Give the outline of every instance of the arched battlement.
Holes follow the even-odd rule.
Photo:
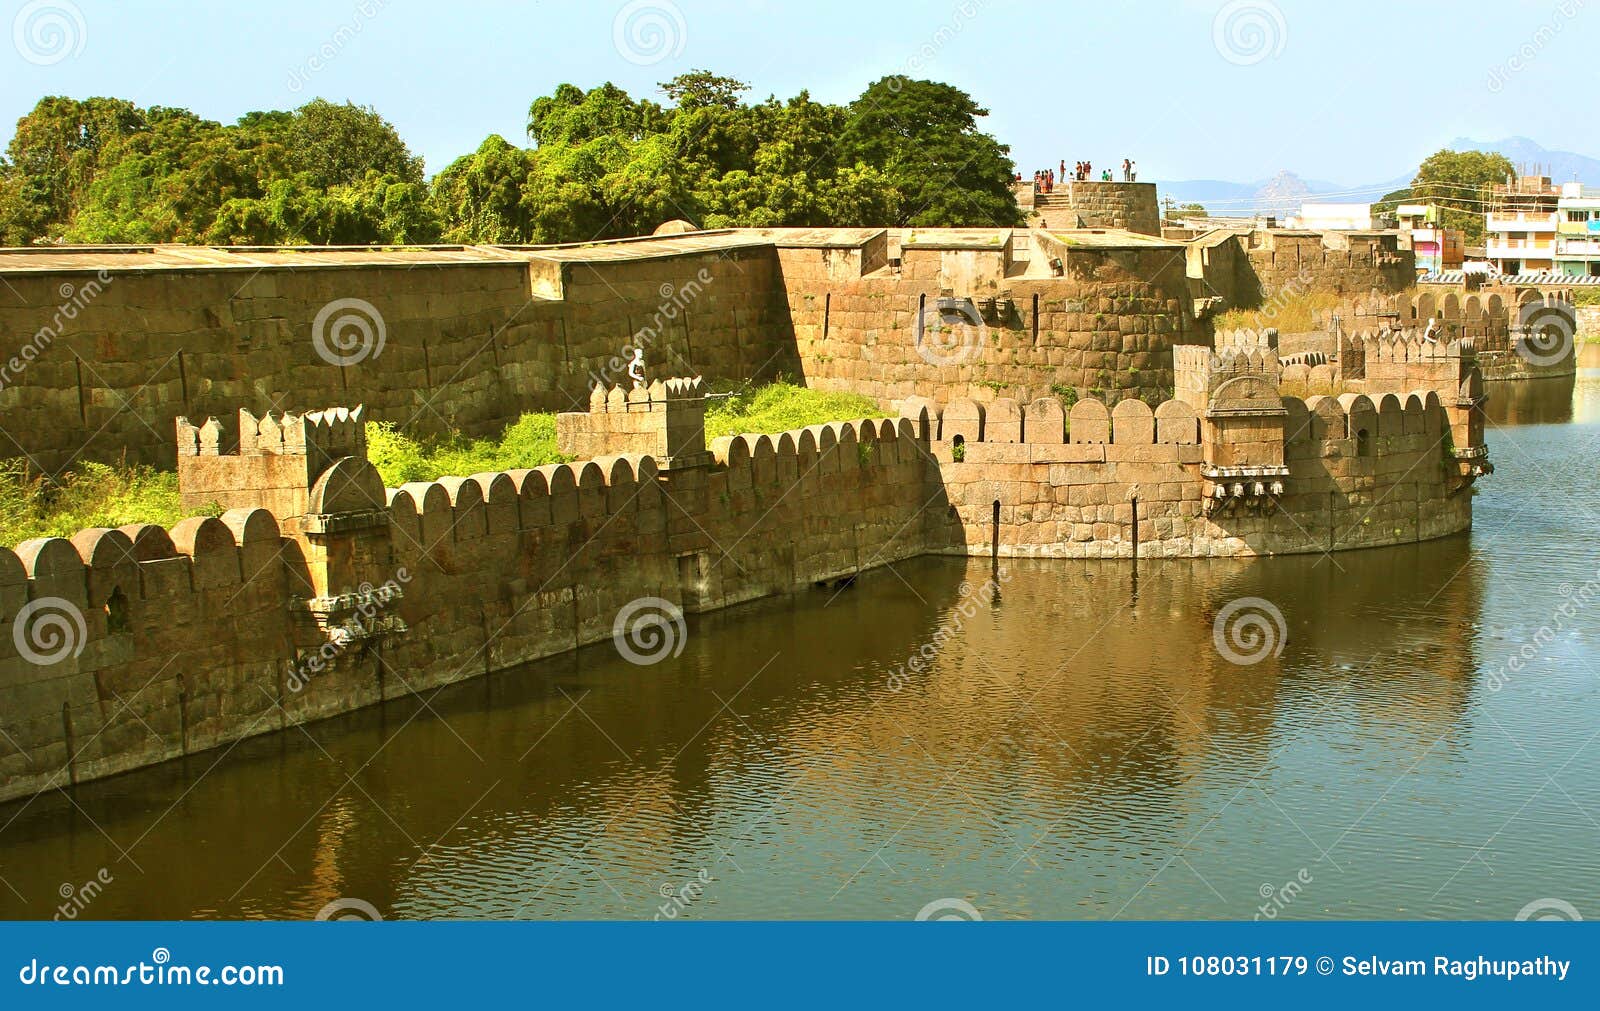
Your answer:
[[[1022,409],[1018,401],[1012,398],[996,398],[985,407],[983,441],[991,443],[1022,443],[1024,434],[1024,421]]]
[[[1024,423],[1025,442],[1042,445],[1060,445],[1066,442],[1065,426],[1066,414],[1059,400],[1053,397],[1042,397],[1033,401],[1027,406]]]
[[[946,404],[940,419],[939,438],[943,441],[952,441],[959,435],[967,444],[983,442],[985,411],[984,406],[969,398],[958,398]]]
[[[1191,445],[1200,443],[1199,415],[1194,408],[1184,401],[1168,400],[1159,404],[1153,414],[1155,429],[1155,442],[1163,444]]]
[[[1155,420],[1151,408],[1141,400],[1133,399],[1120,400],[1111,413],[1112,443],[1119,445],[1148,445],[1155,442]]]
[[[157,524],[129,524],[119,528],[130,538],[135,558],[139,561],[146,561],[176,557],[177,553],[167,529]],[[249,513],[261,513],[270,518],[271,514],[267,510],[255,509]],[[272,528],[276,534],[277,528],[276,519],[273,517]],[[231,514],[232,510],[224,516]]]
[[[1103,402],[1097,399],[1088,398],[1076,402],[1069,412],[1068,435],[1071,444],[1106,444],[1111,442],[1111,418],[1109,410]]]
[[[1320,395],[1308,398],[1305,403],[1311,422],[1310,434],[1313,441],[1326,442],[1348,438],[1348,414],[1342,397]]]

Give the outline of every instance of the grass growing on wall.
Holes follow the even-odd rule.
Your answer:
[[[733,395],[711,400],[706,412],[706,438],[708,443],[718,437],[742,434],[773,434],[828,422],[887,417],[872,398],[855,394],[827,392],[809,389],[781,379],[767,385],[753,388],[729,387],[715,392],[728,392]]]
[[[83,529],[94,527],[116,527],[131,523],[154,523],[169,527],[191,514],[181,508],[176,475],[149,467],[84,462],[52,483],[30,469],[23,459],[0,460],[0,544],[11,546],[32,538],[48,536],[69,537]],[[204,510],[202,514],[219,515],[220,509]]]
[[[410,481],[428,481],[444,476],[466,476],[477,473],[530,468],[569,460],[558,452],[556,444],[556,422],[554,413],[528,413],[506,428],[499,438],[469,439],[458,436],[430,439],[415,439],[399,431],[389,422],[369,422],[367,428],[368,456],[388,487],[397,487]]]
[[[176,474],[146,466],[84,462],[52,483],[30,469],[23,459],[0,460],[0,545],[12,546],[36,536],[71,536],[84,528],[149,523],[170,527],[195,512],[182,509]],[[412,438],[385,421],[367,423],[368,455],[388,487],[447,476],[528,468],[569,460],[557,451],[554,413],[527,413],[505,429],[498,438],[470,439],[458,435],[440,438]],[[710,401],[707,412],[707,440],[733,434],[781,432],[827,422],[887,416],[871,398],[852,394],[815,391],[782,380],[760,387],[726,387],[732,395]],[[214,506],[198,514],[219,516],[221,508]]]
[[[1243,328],[1257,329],[1275,328],[1282,333],[1301,333],[1317,329],[1316,314],[1336,308],[1350,300],[1348,296],[1317,292],[1309,292],[1296,295],[1280,294],[1271,298],[1260,308],[1252,310],[1233,309],[1216,316],[1215,326],[1218,331]]]

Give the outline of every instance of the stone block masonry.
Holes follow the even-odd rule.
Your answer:
[[[242,408],[259,415],[297,405],[362,403],[372,420],[391,421],[423,434],[458,430],[470,436],[493,436],[526,411],[582,408],[595,381],[622,379],[628,346],[643,345],[653,368],[733,380],[799,373],[771,246],[721,235],[529,251],[489,249],[394,252],[213,250],[41,255],[0,252],[0,361],[13,357],[54,317],[64,289],[100,275],[99,291],[0,387],[0,456],[28,456],[37,468],[52,472],[78,458],[175,465],[172,429],[176,417],[228,416]]]
[[[0,552],[0,724],[9,747],[0,757],[0,800],[101,777],[613,639],[635,663],[654,644],[630,641],[625,618],[646,606],[677,622],[682,616],[841,578],[925,552],[1115,558],[1144,557],[1316,552],[1423,540],[1468,528],[1473,480],[1489,470],[1481,439],[1481,381],[1464,344],[1439,355],[1460,379],[1448,404],[1431,388],[1398,394],[1383,387],[1420,378],[1445,386],[1444,365],[1428,363],[1426,377],[1382,367],[1413,360],[1413,348],[1374,349],[1365,359],[1367,392],[1303,400],[1278,395],[1283,367],[1269,334],[1224,334],[1219,348],[1180,348],[1178,398],[1160,403],[1080,401],[1066,412],[1058,399],[910,400],[901,419],[829,423],[787,433],[718,438],[708,447],[684,422],[703,417],[703,380],[675,379],[623,396],[595,395],[587,426],[569,421],[569,437],[666,448],[663,456],[617,451],[570,463],[383,487],[359,437],[363,407],[281,415],[241,412],[233,439],[219,420],[175,422],[187,482],[241,484],[236,505],[221,516],[188,518],[169,530],[142,525],[33,540]],[[613,414],[648,423],[613,426]]]
[[[928,451],[905,420],[832,423],[785,434],[718,439],[708,451],[661,467],[653,456],[622,454],[528,470],[447,478],[386,490],[358,447],[326,467],[292,453],[195,455],[202,462],[234,461],[245,484],[297,468],[303,484],[297,501],[280,486],[262,497],[290,515],[243,507],[165,529],[143,525],[32,541],[0,553],[0,726],[9,742],[0,757],[0,800],[105,776],[559,653],[611,637],[617,616],[629,601],[655,597],[691,613],[807,586],[922,553],[921,523]],[[296,419],[269,415],[256,428],[293,431]],[[302,414],[304,419],[359,417],[359,410]],[[222,427],[209,419],[196,432]]]

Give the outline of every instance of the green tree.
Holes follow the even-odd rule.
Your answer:
[[[1434,203],[1441,206],[1444,226],[1462,230],[1466,243],[1475,245],[1483,242],[1485,234],[1484,215],[1492,186],[1504,182],[1516,172],[1509,159],[1499,153],[1442,149],[1422,162],[1410,186],[1385,195],[1374,208],[1390,213],[1400,203]]]
[[[876,80],[851,105],[842,144],[848,159],[881,169],[898,194],[891,223],[903,226],[942,226],[1017,225],[1022,220],[1011,190],[1014,169],[1008,147],[978,129],[977,120],[988,113],[966,93],[950,85],[895,76]]]
[[[534,241],[534,224],[522,201],[523,193],[538,160],[534,151],[515,147],[499,135],[490,135],[473,154],[456,159],[434,179],[430,196],[430,204],[443,229],[443,237],[449,242],[518,244]]]
[[[393,126],[370,107],[357,106],[352,103],[336,104],[317,98],[301,107],[284,129],[294,154],[296,171],[309,174],[314,185],[323,188],[360,183],[373,171],[415,183],[423,182],[423,159],[412,154]]]

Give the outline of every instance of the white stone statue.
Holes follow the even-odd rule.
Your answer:
[[[635,389],[639,389],[645,386],[643,353],[642,348],[633,348],[632,357],[627,367],[627,374],[634,381]]]

